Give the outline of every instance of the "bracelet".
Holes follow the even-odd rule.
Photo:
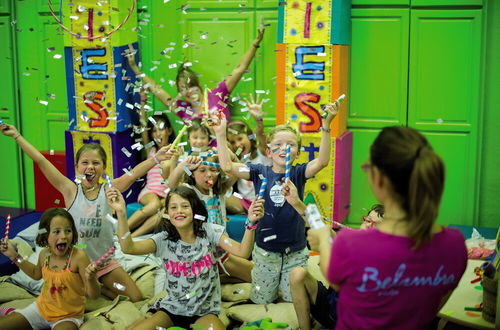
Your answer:
[[[328,128],[321,127],[321,130],[328,133],[332,131]]]
[[[260,45],[258,45],[252,44],[253,47],[257,49],[260,48]]]
[[[256,223],[252,223],[247,217],[246,223],[245,221],[245,226],[246,230],[254,230],[256,229],[258,224]]]
[[[14,140],[17,140],[21,135],[19,132],[18,134],[15,138],[14,136]]]
[[[15,262],[20,263],[24,261],[23,257],[19,254],[17,254],[11,261],[12,265],[13,264],[17,263]]]
[[[159,165],[161,163],[156,156],[156,153],[153,157],[153,158],[155,162],[155,163]]]

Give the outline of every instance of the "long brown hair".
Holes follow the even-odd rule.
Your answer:
[[[164,214],[167,215],[168,211],[169,201],[173,195],[177,195],[185,199],[190,203],[193,215],[199,215],[208,220],[208,213],[205,206],[204,202],[199,199],[195,191],[190,188],[183,186],[179,186],[170,191],[166,197],[165,202],[165,209]],[[162,219],[160,227],[166,232],[165,239],[167,239],[175,242],[179,240],[180,236],[178,232],[176,227],[171,223],[170,219],[166,218],[162,215]],[[204,220],[193,218],[193,229],[195,236],[200,237],[205,237],[206,233],[203,228],[203,224]]]
[[[409,237],[414,240],[414,248],[418,248],[431,239],[432,226],[438,215],[439,207],[444,187],[445,169],[443,161],[434,151],[424,136],[414,129],[402,126],[384,127],[371,146],[371,163],[377,167],[380,171],[388,177],[394,190],[395,196],[401,207],[406,211],[407,215],[403,221],[407,221]]]
[[[36,244],[41,247],[48,247],[48,238],[51,228],[50,229],[52,219],[57,216],[60,216],[67,219],[70,223],[73,234],[72,240],[69,244],[74,245],[77,243],[79,235],[76,228],[74,220],[72,216],[68,211],[63,208],[57,207],[53,208],[49,208],[43,213],[39,222],[38,233],[35,239]]]

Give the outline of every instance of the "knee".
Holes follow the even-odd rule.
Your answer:
[[[295,285],[299,285],[304,283],[306,275],[307,275],[307,270],[302,267],[298,266],[300,267],[295,267],[290,273],[290,285],[294,286]]]

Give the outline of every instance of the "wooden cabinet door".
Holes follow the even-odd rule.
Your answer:
[[[409,22],[409,9],[389,9],[352,9],[352,37],[350,69],[350,89],[349,93],[350,105],[348,120],[348,127],[382,127],[390,125],[405,125],[407,113],[408,48]]]

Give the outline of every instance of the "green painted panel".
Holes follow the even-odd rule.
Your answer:
[[[479,106],[481,34],[481,22],[482,10],[423,10],[413,9],[411,13],[410,77],[409,82],[409,125],[419,129],[445,131],[459,131],[466,132],[477,129],[477,114]]]
[[[500,154],[499,150],[500,140],[500,131],[497,126],[500,122],[500,111],[497,110],[500,103],[500,42],[498,42],[500,34],[500,1],[494,0],[489,0],[487,7],[487,12],[484,41],[487,46],[484,59],[484,87],[483,134],[481,146],[481,170],[480,189],[478,195],[479,199],[478,216],[480,225],[488,227],[499,227],[500,175]]]
[[[16,93],[15,62],[13,51],[14,45],[11,36],[11,16],[0,16],[0,40],[2,40],[2,46],[0,49],[0,75],[2,78],[2,97],[0,100],[0,116],[4,122],[18,126]],[[20,155],[16,144],[12,138],[0,135],[0,149],[4,158],[9,161],[2,161],[2,171],[0,171],[0,180],[6,189],[0,190],[0,206],[9,207],[17,207],[23,204],[23,188],[22,181]]]
[[[0,13],[10,13],[10,0],[0,0]]]
[[[279,2],[281,2],[284,0],[255,0],[256,4],[255,6],[258,8],[268,8],[273,9],[277,11],[278,9]]]
[[[475,202],[477,170],[476,166],[475,139],[473,135],[465,133],[427,132],[422,132],[426,137],[435,150],[441,157],[445,163],[446,171],[445,189],[443,194],[438,221],[441,224],[479,225],[475,215]]]
[[[57,24],[50,15],[43,14],[39,15],[36,9],[37,2],[16,2],[16,8],[17,16],[23,18],[18,21],[17,28],[22,31],[16,34],[18,45],[18,60],[20,99],[19,113],[20,117],[20,126],[25,137],[39,150],[59,149],[64,151],[64,142],[61,134],[63,125],[67,127],[67,103],[64,64],[64,57],[58,58],[53,55],[63,55],[63,37],[61,33],[56,31]],[[34,209],[34,182],[32,161],[27,157],[23,156],[24,161],[23,176],[25,178],[26,206]],[[61,141],[55,142],[57,136],[61,136]],[[47,105],[41,104],[40,101],[47,101]]]
[[[254,58],[256,78],[256,90],[263,90],[270,92],[263,97],[270,100],[264,103],[263,108],[265,112],[264,125],[271,127],[276,124],[276,57],[277,29],[278,21],[277,14],[278,14],[277,10],[256,12],[256,21],[259,25],[263,17],[266,24],[271,24],[266,29],[264,39],[261,43],[261,47]],[[263,95],[261,94],[261,100]]]
[[[411,0],[411,5],[414,6],[455,6],[476,5],[483,5],[483,0]]]
[[[185,23],[182,27],[182,33],[188,37],[190,42],[196,45],[183,48],[183,57],[192,62],[194,71],[201,74],[200,83],[210,88],[215,86],[233,71],[242,56],[250,46],[256,31],[253,12],[245,12],[238,14],[223,12],[189,12],[185,17]],[[255,91],[255,70],[244,75],[231,95],[234,97],[239,95],[243,97]],[[240,113],[241,104],[233,102],[231,113],[233,118],[241,120],[247,113]],[[207,33],[207,39],[201,39],[203,33]]]
[[[372,205],[378,203],[371,190],[366,173],[361,170],[361,165],[369,159],[369,148],[380,131],[381,130],[375,129],[354,128],[350,130],[353,134],[352,174],[351,177],[351,202],[350,213],[348,217],[348,223],[360,223],[361,218],[365,215]]]
[[[409,9],[390,9],[352,9],[352,37],[350,69],[350,107],[348,117],[348,127],[382,127],[390,125],[406,125],[407,99],[408,60]]]
[[[352,0],[352,5],[408,5],[410,4],[410,0]]]
[[[254,6],[254,0],[220,0],[216,1],[212,0],[188,0],[185,4],[189,5],[188,9],[199,11],[203,11],[209,8],[211,9],[214,8],[220,9],[221,8],[239,8],[241,12],[245,12],[246,8],[250,8]],[[178,2],[176,6],[179,6]],[[261,1],[257,0],[255,1]]]

